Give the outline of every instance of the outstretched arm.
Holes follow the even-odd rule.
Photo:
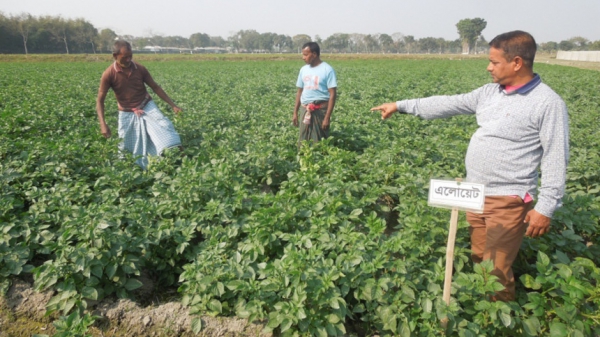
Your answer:
[[[488,85],[479,88],[469,93],[446,96],[432,96],[424,98],[410,99],[387,103],[378,106],[371,109],[371,111],[381,111],[382,115],[382,119],[386,119],[396,112],[404,113],[416,116],[425,119],[445,118],[463,114],[475,114],[480,98],[488,96],[490,91],[496,89]]]
[[[153,80],[151,76],[147,76],[149,77],[146,80],[146,84],[151,87],[152,90],[164,101],[171,106],[176,114],[177,114],[183,111],[182,109],[175,104],[161,87]]]
[[[385,103],[376,107],[371,108],[370,111],[381,111],[382,119],[386,119],[392,116],[394,112],[397,112],[397,105],[394,101],[394,103]]]

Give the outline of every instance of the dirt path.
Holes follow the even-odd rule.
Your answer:
[[[101,317],[88,332],[94,336],[110,337],[133,336],[205,336],[209,337],[226,336],[263,336],[268,337],[272,335],[262,333],[263,325],[251,323],[244,319],[206,316],[202,317],[203,328],[199,335],[195,335],[191,330],[192,317],[188,314],[188,309],[177,302],[170,302],[155,306],[141,307],[136,303],[129,300],[105,300],[95,304],[91,308],[92,314]],[[45,317],[45,306],[52,296],[51,292],[39,293],[35,292],[31,284],[22,280],[15,280],[5,297],[0,297],[0,337],[32,336],[34,334],[43,334],[52,336],[55,331],[52,322],[58,317]]]

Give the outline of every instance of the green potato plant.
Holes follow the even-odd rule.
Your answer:
[[[490,82],[483,60],[331,60],[339,79],[338,100],[332,119],[330,139],[297,148],[297,130],[291,123],[297,72],[301,63],[289,61],[164,61],[145,64],[185,113],[174,117],[162,101],[157,102],[173,121],[183,140],[184,153],[174,150],[152,159],[148,171],[142,171],[128,154],[117,152],[118,139],[101,138],[95,112],[95,94],[104,63],[0,63],[0,289],[5,292],[14,278],[32,274],[36,289],[55,291],[46,312],[62,316],[55,323],[58,335],[84,335],[96,318],[89,314],[91,303],[111,296],[149,302],[140,291],[145,285],[168,290],[195,315],[190,328],[197,333],[202,329],[201,315],[236,316],[263,323],[266,331],[279,335],[500,336],[594,336],[600,334],[599,284],[600,150],[598,120],[600,79],[595,72],[541,64],[535,66],[542,78],[564,98],[570,111],[571,153],[564,206],[555,213],[550,233],[539,239],[525,239],[514,269],[518,278],[515,302],[489,302],[490,295],[501,288],[488,261],[474,266],[470,260],[468,225],[461,214],[455,251],[453,283],[450,306],[441,301],[449,211],[427,206],[429,179],[464,177],[464,156],[470,138],[477,126],[472,115],[429,122],[401,115],[385,121],[367,110],[375,104],[404,98],[461,93]],[[107,122],[116,129],[116,103],[111,98],[107,102]]]

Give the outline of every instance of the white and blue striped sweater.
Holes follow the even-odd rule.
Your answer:
[[[426,119],[443,118],[461,114],[475,114],[479,127],[472,137],[466,155],[467,181],[486,185],[486,195],[517,195],[524,198],[527,193],[538,200],[534,209],[541,214],[551,218],[556,209],[561,206],[565,187],[566,171],[569,154],[569,132],[567,108],[563,100],[536,75],[528,84],[511,93],[507,93],[500,84],[487,84],[467,94],[448,96],[435,96],[426,98],[397,101],[398,111],[414,115]],[[538,168],[542,173],[541,185],[537,194]]]

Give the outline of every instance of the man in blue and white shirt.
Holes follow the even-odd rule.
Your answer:
[[[294,126],[299,126],[299,135],[298,146],[300,146],[302,141],[307,140],[318,141],[329,136],[329,130],[331,114],[335,106],[336,98],[337,81],[335,72],[331,66],[320,59],[320,48],[318,44],[314,42],[309,42],[303,45],[302,53],[302,57],[306,64],[301,69],[299,73],[296,86],[298,87],[293,115],[293,122]],[[298,110],[300,110],[300,124],[298,117]]]

